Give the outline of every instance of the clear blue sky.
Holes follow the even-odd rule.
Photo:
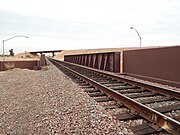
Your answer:
[[[139,47],[139,38],[136,32],[130,28],[131,26],[137,29],[142,38],[142,46],[157,46],[180,45],[180,0],[106,0],[0,0],[0,41],[4,40],[16,35],[22,35],[31,37],[27,39],[20,37],[5,42],[5,49],[7,54],[9,49],[14,48],[15,53],[19,52],[41,50],[68,49],[79,49],[102,48],[131,47]],[[0,47],[0,55],[2,52],[2,41]]]

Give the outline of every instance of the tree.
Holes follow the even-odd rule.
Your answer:
[[[10,52],[10,56],[14,56],[14,54],[13,49],[10,49],[9,52]]]

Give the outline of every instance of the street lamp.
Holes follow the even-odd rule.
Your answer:
[[[15,36],[14,36],[5,40],[1,41],[3,42],[3,61],[5,61],[4,48],[4,42],[12,39],[18,37],[23,37],[28,38],[30,37],[19,35]]]
[[[140,39],[140,48],[141,46],[141,39],[142,39],[140,35],[136,29],[132,27],[130,27],[130,29],[134,29],[138,35]]]

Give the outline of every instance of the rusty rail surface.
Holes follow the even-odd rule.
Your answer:
[[[72,69],[67,67],[68,66],[76,66],[86,70],[91,70],[91,72],[96,72],[96,74],[100,74],[104,76],[107,76],[112,78],[130,83],[134,85],[142,87],[147,88],[154,91],[158,93],[164,94],[171,97],[175,98],[179,100],[180,98],[180,92],[169,90],[155,86],[145,84],[128,79],[122,78],[117,75],[112,74],[101,71],[94,69],[88,68],[83,66],[79,66],[79,65],[66,62],[62,62],[57,60],[50,59],[50,61],[52,61],[57,65],[67,70],[79,78],[80,78],[91,85],[92,86],[100,90],[105,93],[111,97],[112,97],[117,101],[122,103],[127,107],[135,111],[141,116],[147,120],[151,122],[156,124],[168,132],[172,134],[179,134],[180,132],[180,122],[173,119],[157,111],[138,102],[122,94],[95,81],[89,78],[84,75],[77,72]]]

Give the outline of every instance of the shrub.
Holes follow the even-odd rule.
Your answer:
[[[33,58],[29,55],[26,55],[26,58]]]

